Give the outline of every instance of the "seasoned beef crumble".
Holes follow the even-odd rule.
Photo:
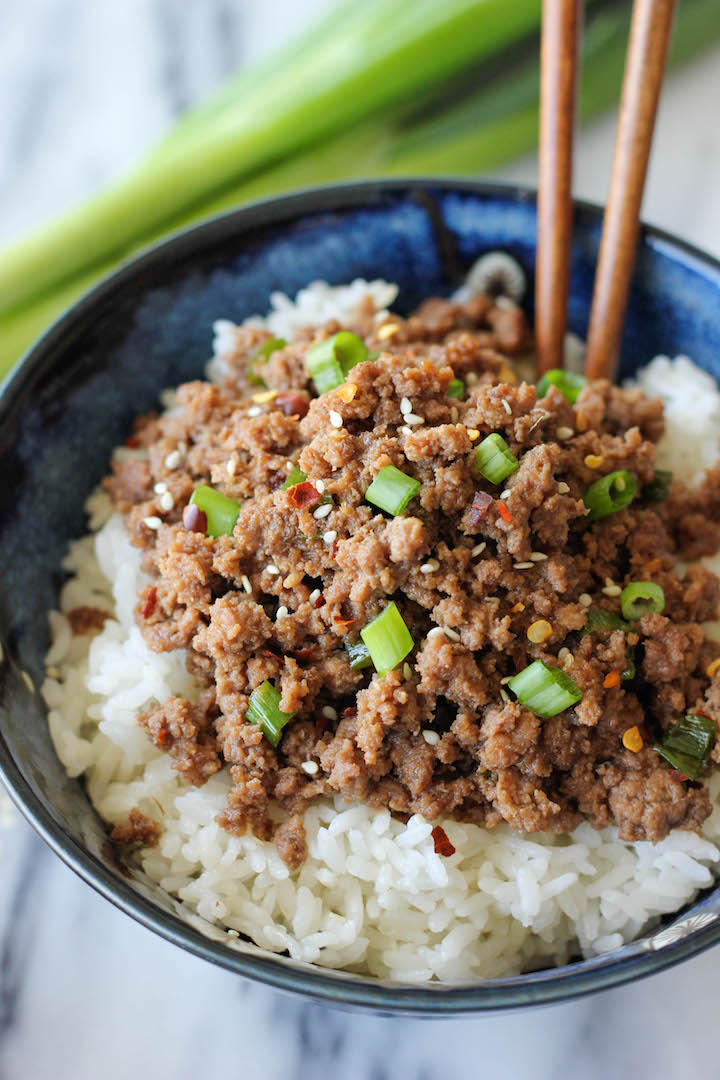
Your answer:
[[[508,357],[528,351],[529,336],[521,311],[479,295],[464,305],[433,298],[406,320],[394,315],[376,326],[370,303],[353,328],[379,356],[353,367],[345,384],[316,398],[304,366],[309,346],[341,329],[337,324],[302,333],[253,369],[268,389],[246,383],[246,365],[269,335],[257,329],[237,329],[224,386],[198,381],[181,386],[171,414],[139,420],[127,451],[105,483],[153,580],[139,598],[136,617],[149,646],[156,651],[188,648],[188,667],[203,688],[196,703],[172,698],[139,717],[149,736],[190,784],[202,784],[227,762],[235,782],[219,822],[230,832],[275,837],[283,859],[294,868],[307,856],[301,812],[311,800],[337,794],[405,815],[415,813],[530,831],[571,831],[582,819],[599,828],[615,820],[623,840],[661,839],[674,827],[698,830],[711,811],[706,788],[683,777],[653,750],[653,742],[688,710],[720,721],[720,669],[711,680],[705,672],[720,648],[705,638],[700,623],[714,617],[720,593],[718,578],[696,565],[680,576],[677,564],[719,550],[720,465],[692,492],[675,483],[663,502],[648,502],[641,492],[655,477],[656,444],[663,432],[662,404],[600,380],[586,385],[573,407],[554,386],[540,402],[534,387],[518,380]],[[406,662],[385,675],[352,669],[346,647],[393,599],[416,643]],[[565,670],[583,693],[577,705],[545,721],[509,697],[506,681],[537,659]],[[584,631],[589,608],[618,614],[620,588],[637,579],[663,587],[666,607],[623,630]],[[590,484],[617,469],[633,474],[640,494],[629,507],[594,523],[587,521],[583,495]],[[207,537],[186,505],[201,482],[242,504],[232,535]],[[400,517],[387,517],[363,498],[380,469],[391,464],[421,482],[420,490]],[[282,711],[293,715],[276,749],[246,716],[249,696],[268,679],[280,691]],[[500,433],[521,464],[500,486],[487,483],[476,469],[474,448],[489,433]],[[282,487],[296,464],[319,497]],[[452,378],[466,382],[465,401],[446,397]],[[276,805],[287,811],[288,820],[278,827]],[[635,727],[634,750],[622,738]],[[635,663],[635,678],[620,678]]]

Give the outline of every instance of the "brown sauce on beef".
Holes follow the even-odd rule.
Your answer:
[[[711,810],[706,789],[681,778],[653,749],[653,741],[690,709],[720,720],[720,686],[704,674],[719,647],[707,641],[699,624],[715,615],[720,582],[698,566],[680,578],[676,563],[716,551],[720,542],[720,466],[692,493],[676,483],[664,503],[636,499],[630,507],[595,523],[587,523],[582,494],[593,481],[619,468],[633,474],[640,490],[652,480],[663,423],[661,403],[601,381],[586,385],[573,408],[555,388],[540,402],[533,387],[518,381],[506,356],[526,351],[530,342],[522,315],[480,296],[464,306],[431,299],[406,321],[393,315],[378,332],[369,316],[355,329],[381,357],[353,368],[345,386],[315,398],[305,372],[304,354],[318,335],[308,330],[254,370],[278,396],[255,403],[243,372],[266,334],[239,329],[224,386],[197,381],[180,387],[175,415],[139,421],[132,441],[149,457],[117,464],[105,484],[155,580],[138,599],[137,619],[151,649],[189,649],[189,666],[204,688],[199,704],[170,698],[139,718],[188,783],[201,784],[226,763],[235,782],[220,823],[231,832],[275,836],[282,856],[294,868],[306,857],[302,812],[313,799],[340,794],[401,815],[415,813],[533,831],[569,831],[585,819],[597,828],[616,821],[623,840],[661,839],[673,828],[698,829]],[[351,669],[345,647],[393,599],[416,641],[412,655],[386,677]],[[564,669],[583,692],[578,705],[543,721],[508,696],[504,681],[536,659]],[[619,588],[637,579],[657,582],[665,591],[665,612],[644,617],[632,630],[582,634],[589,606],[619,614]],[[182,516],[191,494],[201,481],[242,503],[233,535],[211,539]],[[387,463],[421,481],[420,491],[400,517],[389,518],[364,501],[364,491]],[[246,717],[249,696],[267,679],[281,692],[281,710],[293,714],[276,749]],[[521,465],[502,485],[488,484],[474,469],[474,447],[490,432],[500,432]],[[290,468],[296,464],[332,498],[332,512],[317,519],[318,500],[281,490]],[[467,382],[465,401],[445,397],[453,376]],[[635,726],[642,735],[638,751],[625,748],[622,735]],[[404,397],[424,423],[408,426],[400,406]],[[636,679],[620,681],[633,647]],[[153,487],[160,481],[173,498],[168,511]],[[277,827],[277,804],[290,818]]]

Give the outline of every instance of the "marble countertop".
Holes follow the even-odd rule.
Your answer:
[[[240,1076],[247,1080],[294,1080],[331,1074],[344,1080],[457,1080],[483,1076],[544,1080],[570,1075],[575,1080],[720,1078],[715,1025],[720,1006],[720,953],[716,950],[652,979],[571,1004],[525,1013],[433,1023],[346,1013],[302,1001],[234,977],[184,953],[132,922],[72,874],[16,815],[0,808],[0,848],[0,1080],[123,1080],[150,1076],[175,1080]],[[266,51],[332,0],[273,0],[31,0],[6,2],[0,4],[0,243],[89,192],[125,168],[188,103],[207,93],[228,71]],[[720,128],[715,114],[720,97],[720,49],[715,49],[688,69],[672,77],[665,92],[645,203],[645,217],[720,256]],[[610,116],[594,124],[579,138],[575,190],[582,197],[604,199],[615,124]],[[535,181],[535,160],[528,157],[497,174],[501,179]]]

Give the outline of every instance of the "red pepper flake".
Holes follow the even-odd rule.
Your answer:
[[[182,520],[184,528],[188,531],[196,532],[206,534],[207,530],[207,517],[204,511],[200,510],[195,504],[189,504],[183,510]]]
[[[676,769],[672,768],[669,771],[671,777],[681,782],[684,782],[689,780],[688,776]]]
[[[450,841],[446,833],[442,827],[437,826],[433,828],[431,835],[433,840],[435,853],[443,856],[448,857],[454,854],[456,850]]]
[[[282,658],[268,648],[264,648],[262,651],[262,655],[267,658],[275,660],[279,660]]]
[[[140,445],[140,438],[136,435],[131,435],[125,440],[124,445],[126,447],[132,449],[138,448]]]
[[[351,619],[347,619],[339,615],[334,615],[333,620],[341,633],[345,634],[356,624],[360,621],[358,618]]]
[[[477,491],[474,496],[468,514],[468,521],[470,529],[477,529],[493,500],[492,496],[487,493],[482,491]]]
[[[613,670],[608,673],[603,682],[603,687],[607,689],[614,687],[620,684],[621,678],[619,671]]]
[[[146,619],[150,618],[156,609],[157,601],[157,589],[155,586],[151,586],[148,590],[141,609],[141,616]]]
[[[343,717],[347,719],[355,717],[357,713],[357,709],[354,707],[346,707],[343,711]]]
[[[507,523],[511,523],[513,519],[512,516],[505,503],[501,501],[497,502],[499,516]]]
[[[324,605],[326,601],[322,592],[314,602],[313,605],[315,609],[318,609]]]
[[[308,509],[317,505],[320,500],[320,494],[310,481],[306,481],[295,485],[289,490],[288,495],[290,500],[293,505],[300,509]]]
[[[299,392],[295,391],[281,392],[275,397],[274,404],[281,409],[286,416],[301,418],[307,414],[309,408],[309,404],[306,396]]]

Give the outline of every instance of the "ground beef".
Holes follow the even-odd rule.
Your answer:
[[[162,829],[158,823],[135,808],[131,810],[127,820],[116,825],[111,832],[111,841],[119,846],[128,847],[147,846],[151,847],[157,845]]]
[[[527,351],[531,339],[521,310],[479,295],[466,304],[431,299],[406,320],[392,314],[378,322],[368,302],[353,326],[304,331],[254,366],[252,385],[247,380],[248,363],[269,335],[254,329],[236,329],[222,387],[196,381],[179,388],[171,414],[140,420],[106,484],[152,579],[138,598],[137,621],[152,650],[188,649],[188,666],[203,690],[197,703],[174,698],[146,710],[139,721],[188,783],[199,785],[227,764],[234,783],[219,821],[228,831],[275,838],[282,856],[293,869],[307,856],[302,811],[313,799],[341,794],[403,817],[413,813],[533,831],[570,831],[583,819],[599,828],[615,820],[623,839],[661,839],[671,828],[699,829],[711,808],[703,785],[688,783],[657,754],[652,745],[688,709],[720,721],[720,689],[705,673],[719,648],[706,640],[700,625],[717,609],[720,582],[700,566],[681,574],[678,565],[720,547],[720,467],[692,492],[675,483],[664,503],[649,502],[642,492],[653,478],[663,419],[661,404],[602,380],[588,383],[572,406],[554,386],[543,399],[517,376],[508,357]],[[386,675],[351,667],[348,647],[393,599],[416,643],[408,659]],[[511,698],[505,684],[535,659],[564,670],[583,692],[579,704],[545,721]],[[304,359],[309,347],[343,328],[362,334],[372,354],[336,389],[315,397]],[[665,609],[621,630],[585,631],[589,607],[618,615],[621,587],[636,580],[652,580],[665,590]],[[185,510],[197,484],[208,483],[240,505],[233,533],[212,539]],[[590,523],[582,497],[591,483],[616,470],[631,472],[640,494],[627,509]],[[386,464],[419,481],[419,491],[399,517],[382,514],[363,496]],[[246,716],[251,695],[268,680],[280,693],[280,708],[290,716],[276,748]],[[475,447],[493,431],[501,435],[520,464],[499,486],[486,482],[475,466]],[[306,474],[301,489],[283,489],[295,466]],[[467,386],[462,400],[446,396],[454,377]],[[623,737],[635,727],[641,742],[624,746]]]

